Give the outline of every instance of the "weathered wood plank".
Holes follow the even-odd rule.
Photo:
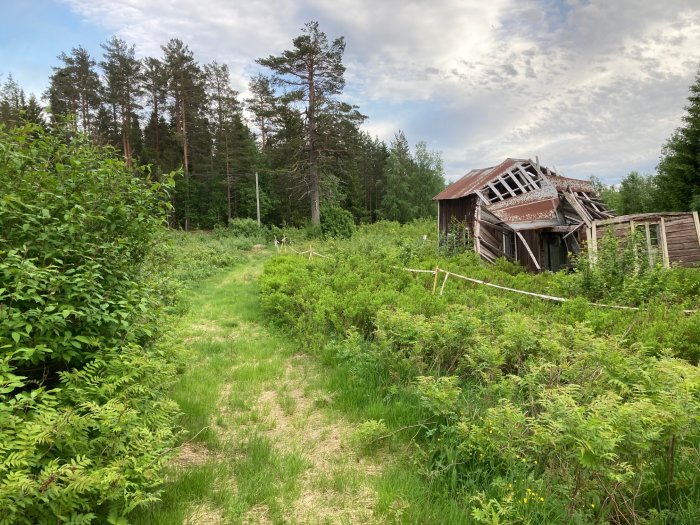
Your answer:
[[[534,255],[529,245],[523,236],[519,231],[516,231],[516,234],[520,239],[525,247],[531,258],[537,269],[537,270],[541,270],[540,264]]]
[[[591,227],[592,222],[591,217],[584,209],[581,204],[573,193],[569,191],[565,191],[563,194],[568,203],[571,205],[588,227]],[[595,231],[593,236],[595,237]]]

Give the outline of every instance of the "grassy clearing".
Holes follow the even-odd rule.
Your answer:
[[[390,407],[366,384],[355,386],[349,371],[330,361],[314,360],[299,351],[299,344],[264,324],[258,300],[257,280],[268,253],[248,253],[246,264],[205,279],[188,296],[187,312],[178,325],[178,338],[184,346],[185,367],[173,394],[183,413],[179,422],[186,432],[176,458],[170,463],[162,501],[136,513],[130,518],[133,524],[268,523],[329,524],[342,523],[464,523],[453,503],[431,500],[429,488],[416,470],[405,465],[410,461],[403,448],[393,441],[380,450],[369,453],[356,438],[357,422],[374,417],[392,422],[411,421],[411,400],[394,399]]]

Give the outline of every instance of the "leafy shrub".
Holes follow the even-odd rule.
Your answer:
[[[228,223],[227,229],[229,233],[235,236],[246,237],[250,238],[259,237],[261,233],[261,227],[258,225],[256,220],[248,218],[234,218]]]
[[[328,206],[323,209],[321,216],[321,231],[324,236],[345,239],[350,238],[355,230],[355,224],[352,214],[346,210],[336,206]]]
[[[0,133],[0,379],[0,523],[115,522],[132,509],[157,497],[162,478],[161,469],[173,440],[173,421],[177,408],[165,397],[175,373],[166,346],[157,344],[164,294],[162,277],[154,276],[147,267],[161,223],[166,197],[163,185],[147,182],[145,172],[136,175],[110,153],[97,148],[82,136],[47,135],[38,127],[26,127]]]

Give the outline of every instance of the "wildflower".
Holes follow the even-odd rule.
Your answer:
[[[538,464],[538,461],[536,460],[534,460],[534,464]]]
[[[544,498],[542,497],[539,498],[540,502],[544,502]]]
[[[527,504],[528,500],[527,498],[523,498],[523,503]]]
[[[512,488],[512,484],[510,482],[508,485],[508,488]]]
[[[591,508],[595,508],[595,504],[591,503],[590,507],[591,505]]]

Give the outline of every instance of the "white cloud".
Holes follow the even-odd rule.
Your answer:
[[[661,145],[679,123],[687,95],[700,61],[700,8],[695,0],[668,0],[662,3],[631,0],[529,0],[432,0],[371,0],[287,0],[235,2],[216,0],[153,2],[134,0],[65,0],[77,13],[136,44],[141,54],[160,54],[160,45],[175,36],[184,39],[202,62],[214,59],[229,64],[236,88],[244,91],[251,73],[256,70],[254,59],[287,49],[305,21],[316,19],[329,37],[346,36],[347,96],[371,117],[366,129],[388,140],[399,127],[413,141],[426,140],[430,147],[444,151],[447,174],[453,178],[474,167],[496,163],[506,156],[535,156],[572,176],[598,175],[614,180],[632,169],[651,170],[658,158]]]

